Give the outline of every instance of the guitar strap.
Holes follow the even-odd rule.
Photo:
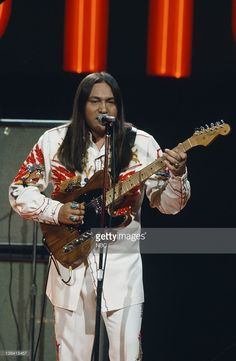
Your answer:
[[[132,148],[134,145],[136,137],[137,132],[137,128],[136,128],[132,126],[133,127],[128,128],[127,130],[126,137],[128,138],[126,138],[129,144],[131,149],[132,149]]]
[[[126,124],[125,135],[124,140],[122,146],[122,155],[119,160],[119,164],[117,161],[115,168],[115,173],[114,182],[118,181],[118,178],[121,172],[123,172],[128,166],[132,158],[132,148],[134,145],[136,137],[137,129],[134,127],[129,122],[128,127]],[[111,164],[111,169],[113,169],[113,167]]]

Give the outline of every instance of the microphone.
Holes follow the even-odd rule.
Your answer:
[[[103,124],[104,125],[109,123],[109,124],[117,122],[116,121],[116,117],[107,115],[108,114],[100,114],[97,118],[97,120]]]

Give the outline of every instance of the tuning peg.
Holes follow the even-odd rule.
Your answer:
[[[212,122],[211,121],[210,127],[213,128],[215,127],[215,124]]]
[[[200,128],[201,133],[202,132],[206,131],[205,130],[205,129],[202,125]]]
[[[205,131],[209,131],[209,125],[207,124],[205,124]]]
[[[223,120],[219,120],[221,121],[217,121],[216,124],[218,128],[223,127],[225,123]]]
[[[199,128],[195,128],[194,134],[195,132],[195,134],[199,134],[200,131]]]

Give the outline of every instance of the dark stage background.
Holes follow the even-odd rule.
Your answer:
[[[124,96],[127,120],[154,135],[161,147],[173,147],[179,142],[191,136],[196,127],[222,119],[233,127],[231,135],[219,138],[207,148],[196,148],[189,152],[188,165],[189,177],[192,187],[192,197],[185,209],[177,216],[167,216],[149,208],[145,200],[143,209],[143,227],[201,227],[230,228],[235,227],[234,203],[235,199],[235,140],[234,129],[236,122],[235,98],[236,62],[236,46],[233,39],[231,24],[231,11],[232,5],[230,0],[196,0],[194,8],[192,75],[185,79],[175,79],[146,76],[146,45],[148,0],[110,0],[109,46],[107,70],[117,78]],[[143,256],[146,299],[142,331],[144,361],[195,361],[236,360],[236,286],[236,256],[231,254],[156,254]],[[30,0],[13,0],[13,9],[10,21],[4,37],[0,41],[0,118],[39,119],[69,119],[75,90],[83,75],[67,73],[62,71],[64,1],[56,0],[40,3]],[[16,131],[8,143],[1,127],[1,154],[6,156],[0,158],[5,177],[1,192],[2,216],[8,212],[7,191],[8,184],[36,139],[36,131],[30,129],[30,137],[26,135],[20,141]],[[6,233],[7,221],[0,221],[1,232]],[[12,160],[18,156],[18,152],[23,155],[15,164]],[[17,238],[17,228],[15,228],[13,237]],[[7,295],[1,302],[7,304]],[[14,163],[15,169],[9,167]],[[14,323],[11,330],[14,334]]]

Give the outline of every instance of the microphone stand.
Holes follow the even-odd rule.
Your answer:
[[[96,315],[95,328],[94,351],[94,361],[99,361],[99,355],[100,333],[101,309],[102,291],[103,287],[103,283],[105,271],[105,265],[106,261],[103,260],[104,256],[103,252],[104,248],[105,248],[107,253],[107,247],[103,247],[99,247],[99,268],[97,274],[97,294]],[[105,221],[106,201],[106,193],[108,189],[109,183],[109,152],[111,135],[111,131],[113,123],[111,122],[106,122],[105,127],[105,150],[104,173],[104,180],[103,195],[101,215],[101,231],[106,227]]]

